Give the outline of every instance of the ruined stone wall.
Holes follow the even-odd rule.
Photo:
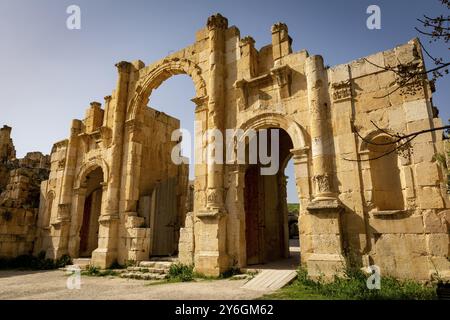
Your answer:
[[[0,191],[0,257],[12,258],[24,254],[28,254],[32,253],[36,236],[36,222],[38,214],[40,191],[40,182],[48,178],[49,166],[49,157],[39,152],[34,152],[28,153],[23,159],[16,159],[12,139],[10,138],[11,128],[5,126],[0,132],[0,144],[1,148],[0,152],[3,156],[0,165],[0,171],[3,176],[2,179],[3,184]]]
[[[105,97],[105,108],[99,102],[92,102],[83,120],[73,120],[69,139],[55,143],[52,150],[49,180],[42,182],[38,226],[38,239],[35,246],[35,253],[41,250],[46,251],[49,258],[55,258],[67,253],[73,257],[79,257],[80,232],[83,222],[84,203],[89,193],[87,186],[90,173],[99,167],[102,171],[103,179],[97,187],[102,188],[101,210],[98,243],[105,243],[104,237],[108,238],[113,237],[116,244],[116,256],[107,263],[116,261],[123,263],[128,260],[144,260],[149,258],[150,229],[140,212],[146,212],[144,197],[149,197],[158,183],[174,177],[179,180],[180,215],[185,213],[183,198],[187,192],[187,169],[175,165],[171,160],[171,150],[178,141],[171,141],[171,135],[174,130],[179,128],[179,120],[147,107],[138,126],[130,122],[124,123],[124,118],[119,118],[118,101],[118,94],[115,90],[111,96]],[[102,219],[109,219],[114,216],[115,232],[110,230],[102,223]],[[133,135],[132,141],[125,140],[120,143],[116,142],[117,136]],[[102,249],[96,246],[92,254],[103,254]],[[132,161],[129,155],[138,155],[138,161]],[[117,194],[111,199],[111,190],[116,190]],[[115,209],[111,212],[112,203],[117,201]],[[132,183],[127,181],[132,178]]]

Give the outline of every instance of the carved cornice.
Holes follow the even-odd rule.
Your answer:
[[[240,110],[248,108],[248,100],[249,92],[250,88],[257,87],[262,85],[268,82],[277,85],[280,91],[282,98],[288,98],[291,94],[291,84],[292,80],[291,73],[291,68],[287,65],[283,65],[272,68],[268,73],[249,79],[240,79],[235,82],[234,86],[238,91],[238,98],[240,102]]]

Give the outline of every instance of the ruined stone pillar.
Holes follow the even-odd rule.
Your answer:
[[[207,165],[207,173],[206,208],[196,212],[196,218],[201,220],[199,226],[196,230],[195,266],[197,271],[210,275],[218,275],[228,269],[229,265],[228,256],[226,250],[226,217],[224,205],[224,159],[219,159],[222,163],[213,163],[209,157]],[[209,47],[210,53],[209,62],[208,117],[207,124],[209,133],[213,130],[222,133],[222,138],[224,135],[224,82],[225,68],[224,64],[225,60],[225,32],[228,26],[228,20],[219,13],[208,18],[207,25],[209,36]],[[208,147],[215,142],[215,136],[208,136]],[[219,151],[213,147],[214,152]],[[211,158],[215,158],[213,154]]]
[[[82,126],[82,122],[79,120],[73,120],[71,128],[71,134],[68,141],[66,153],[66,157],[64,165],[64,173],[62,179],[62,188],[59,201],[59,206],[58,210],[57,221],[63,221],[70,220],[70,210],[64,210],[70,208],[70,204],[72,200],[73,189],[77,159],[77,153],[79,146],[79,142],[80,140],[79,135],[81,132]]]
[[[224,129],[224,98],[225,51],[225,37],[224,33],[228,26],[228,20],[219,14],[210,17],[207,22],[209,34],[209,46],[210,50],[209,65],[209,79],[208,122],[208,130],[217,130],[223,133]],[[223,164],[214,163],[208,162],[207,197],[207,209],[223,210]],[[208,137],[208,144],[215,142],[214,137]]]
[[[118,77],[115,95],[114,121],[112,128],[111,152],[109,160],[110,174],[108,184],[104,186],[104,194],[102,210],[99,221],[99,237],[98,248],[92,254],[92,264],[102,268],[110,266],[117,258],[118,236],[119,212],[120,193],[122,173],[122,167],[124,135],[128,95],[128,90],[131,68],[131,63],[123,61],[116,64],[118,71]]]
[[[330,109],[328,93],[328,82],[322,56],[313,56],[306,59],[305,72],[307,80],[309,111],[311,115],[311,147],[314,191],[313,192],[314,198],[307,206],[308,214],[300,215],[301,237],[314,245],[307,249],[304,255],[309,274],[316,277],[322,273],[329,277],[344,267],[344,258],[342,254],[341,215],[343,208],[334,191],[333,176],[333,161],[332,157],[334,153],[332,139],[332,132],[330,124]]]
[[[333,192],[332,161],[331,157],[332,139],[331,130],[329,122],[328,85],[327,86],[326,72],[323,64],[323,60],[321,56],[313,56],[306,59],[305,71],[307,79],[309,109],[311,117],[311,144],[313,171],[313,178],[315,187],[314,196],[315,200],[335,198],[337,196]]]
[[[58,203],[57,216],[53,224],[54,231],[53,233],[55,238],[57,239],[51,247],[46,253],[46,257],[50,259],[56,259],[67,253],[68,255],[68,246],[70,234],[70,230],[72,205],[73,186],[76,172],[77,152],[80,140],[79,135],[81,133],[82,123],[80,120],[72,120],[71,133],[67,144],[66,157],[64,163],[64,173],[62,177],[61,191]]]
[[[274,64],[275,66],[279,64],[281,58],[291,53],[292,53],[291,42],[292,44],[292,39],[289,37],[287,24],[279,22],[272,26],[271,30],[272,36],[272,53]]]
[[[107,192],[107,201],[102,213],[103,216],[108,216],[118,218],[119,214],[119,202],[120,192],[121,172],[125,122],[128,94],[128,84],[130,76],[131,64],[125,61],[122,61],[116,64],[118,71],[118,77],[116,91],[116,95],[114,113],[114,120],[112,130],[111,155],[110,160],[110,174]]]

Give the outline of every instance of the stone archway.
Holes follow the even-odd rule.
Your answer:
[[[78,257],[90,257],[93,251],[98,247],[99,229],[99,220],[101,213],[102,205],[103,173],[101,168],[99,167],[91,171],[86,176],[86,180],[83,188],[85,188],[85,196],[83,210],[81,219],[78,224],[80,241],[79,239]]]
[[[83,164],[80,168],[75,181],[74,186],[72,210],[72,217],[70,225],[69,238],[69,255],[73,257],[90,257],[98,247],[99,238],[101,237],[99,220],[104,211],[105,195],[105,190],[108,186],[109,176],[108,166],[103,159],[95,159]]]
[[[251,130],[270,129],[277,129],[281,132],[280,145],[281,146],[278,173],[273,176],[260,176],[259,165],[244,165],[239,171],[241,176],[238,180],[244,182],[236,186],[238,196],[243,202],[241,218],[244,222],[241,226],[245,251],[239,249],[239,265],[243,266],[258,263],[264,263],[289,257],[289,237],[286,195],[286,179],[284,172],[288,161],[293,158],[295,170],[295,181],[300,202],[300,212],[307,213],[307,205],[311,199],[311,191],[309,185],[309,167],[308,162],[309,150],[302,127],[289,117],[275,113],[266,113],[257,116],[247,121],[239,127],[245,132],[240,138],[239,142],[244,143]],[[256,201],[247,201],[250,194],[254,195],[252,199]],[[260,199],[264,204],[256,204]],[[259,210],[264,206],[265,210]],[[269,191],[272,186],[273,191]],[[250,256],[253,251],[254,256]]]
[[[201,69],[193,62],[187,59],[174,58],[170,59],[166,59],[147,67],[140,71],[140,77],[138,82],[128,110],[127,111],[127,120],[137,119],[141,109],[145,107],[153,90],[157,89],[163,82],[174,75],[185,74],[192,78],[196,92],[196,96],[193,100],[200,106],[205,105],[207,101],[206,87],[206,83],[201,74]]]
[[[151,144],[152,139],[151,134],[152,129],[143,119],[162,117],[171,117],[147,106],[153,90],[157,89],[163,82],[174,76],[183,74],[189,76],[193,82],[196,96],[191,100],[196,104],[195,119],[207,118],[207,106],[208,98],[206,92],[206,83],[202,76],[202,70],[190,59],[173,57],[164,59],[146,67],[142,67],[138,72],[138,79],[130,96],[126,111],[124,141],[125,148],[129,151],[126,156],[126,161],[134,166],[127,166],[123,184],[127,186],[124,190],[125,208],[120,209],[125,212],[130,219],[138,220],[144,216],[147,222],[139,223],[150,229],[150,244],[147,256],[164,255],[178,252],[178,242],[180,229],[185,225],[185,213],[181,208],[184,195],[187,191],[187,180],[185,191],[180,191],[179,185],[183,183],[183,174],[189,172],[186,165],[175,165],[171,159],[171,151],[164,147],[158,152],[164,160],[160,162],[168,173],[167,176],[161,175],[161,178],[148,173],[149,159],[153,159],[153,155],[148,150],[154,148]],[[170,222],[165,221],[166,217],[160,215],[169,208],[165,206],[161,207],[167,201],[176,201],[175,209],[171,207],[171,215]],[[164,135],[170,139],[173,132],[168,131],[180,128],[172,126],[166,126]],[[165,243],[168,238],[175,240],[176,246],[170,243],[167,247],[156,244],[161,241]],[[178,192],[168,198],[165,194],[173,187]],[[174,232],[173,236],[167,237],[167,232]],[[155,227],[159,222],[163,223],[163,227]],[[169,146],[173,141],[167,141],[165,145]],[[119,243],[119,252],[124,252],[121,247]],[[150,167],[156,167],[150,163]],[[196,170],[195,174],[196,178],[198,174]],[[146,201],[150,205],[145,205]]]

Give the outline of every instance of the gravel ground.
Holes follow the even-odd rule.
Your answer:
[[[68,278],[63,271],[54,270],[52,271],[0,271],[0,300],[12,299],[43,300],[107,300],[111,299],[130,300],[188,300],[192,299],[205,300],[211,299],[220,300],[239,300],[254,299],[262,296],[266,292],[259,292],[240,288],[247,280],[217,280],[181,283],[149,285],[149,281],[126,279],[115,277],[98,277],[82,276],[80,289],[67,289],[66,283]]]

